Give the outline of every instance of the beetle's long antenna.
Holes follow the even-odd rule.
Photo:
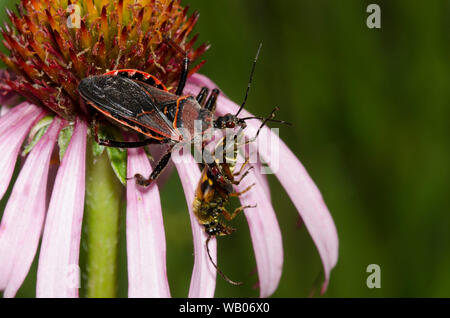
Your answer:
[[[206,246],[208,255],[210,261],[216,269],[217,271],[222,277],[225,281],[233,285],[237,285],[236,286],[244,284],[241,282],[237,282],[233,281],[226,276],[217,266],[214,262],[210,254],[209,247],[209,243],[211,236],[212,235],[209,235],[206,242]]]
[[[238,116],[244,107],[247,100],[248,94],[252,83],[254,71],[255,71],[256,63],[259,57],[260,52],[262,45],[262,43],[260,43],[258,50],[253,63],[249,81],[248,84],[243,102],[240,107],[238,111],[235,116]]]

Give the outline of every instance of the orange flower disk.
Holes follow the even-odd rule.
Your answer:
[[[198,35],[188,39],[199,17],[197,11],[188,17],[188,7],[184,8],[180,5],[181,0],[150,0],[145,1],[117,0],[102,0],[70,1],[47,0],[43,1],[29,0],[22,0],[18,7],[17,14],[8,10],[7,14],[14,28],[7,25],[1,30],[4,39],[3,43],[9,51],[10,55],[0,54],[0,58],[11,71],[2,82],[0,89],[17,92],[35,104],[45,106],[67,120],[73,120],[81,111],[77,87],[80,80],[91,75],[102,74],[110,70],[129,68],[142,70],[158,77],[170,90],[174,90],[182,66],[183,54],[166,42],[168,38],[185,51],[192,62],[196,61],[208,48],[207,43],[194,48]],[[191,69],[190,74],[194,73],[204,64],[204,60]]]

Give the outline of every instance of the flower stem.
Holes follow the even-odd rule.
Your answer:
[[[119,225],[119,218],[121,195],[122,188],[111,167],[106,151],[101,155],[94,158],[91,151],[88,152],[86,187],[86,205],[85,209],[87,224],[87,292],[87,296],[91,298],[96,298],[100,297],[105,298],[115,297],[117,292],[117,264]]]

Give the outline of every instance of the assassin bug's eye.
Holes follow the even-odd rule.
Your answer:
[[[234,128],[236,126],[235,122],[227,122],[226,125],[227,128]]]

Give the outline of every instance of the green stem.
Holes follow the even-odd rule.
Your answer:
[[[87,296],[91,298],[96,298],[100,297],[105,298],[115,297],[117,292],[117,266],[119,217],[121,194],[122,187],[111,167],[106,151],[104,151],[102,155],[94,159],[92,154],[88,155],[87,166],[86,191],[86,208],[85,212],[87,224],[87,273],[88,277],[87,284]]]

